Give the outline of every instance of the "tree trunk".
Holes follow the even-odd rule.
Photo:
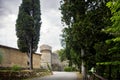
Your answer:
[[[29,46],[29,52],[30,50],[29,55],[29,69],[32,70],[33,68],[33,60],[32,62],[33,58],[31,45],[31,42]]]
[[[84,49],[81,49],[81,54],[82,60],[81,71],[83,78],[82,80],[87,80],[86,70],[85,66],[85,62],[83,58],[84,56]]]
[[[108,79],[111,80],[112,80],[111,75],[112,72],[111,71],[112,67],[111,69],[112,65],[109,65],[109,75]]]

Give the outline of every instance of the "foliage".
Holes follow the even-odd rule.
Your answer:
[[[74,63],[76,62],[73,60],[78,60],[76,61],[79,67],[81,64],[81,62],[79,61],[83,60],[85,64],[87,72],[92,67],[95,67],[97,62],[104,65],[97,66],[97,72],[102,76],[107,76],[108,80],[109,78],[116,74],[117,76],[115,77],[118,77],[119,72],[119,68],[115,68],[115,67],[118,62],[116,61],[120,61],[120,22],[119,24],[120,18],[120,0],[61,0],[61,6],[62,20],[65,25],[68,26],[64,28],[62,38],[63,38],[62,41],[68,57],[66,57]],[[81,55],[82,52],[79,50],[83,50],[84,54],[84,56]],[[112,64],[113,66],[108,65],[106,64]],[[105,64],[102,63],[106,62],[105,63]],[[110,1],[112,2],[107,2]],[[74,59],[73,57],[74,54]],[[111,67],[109,68],[106,67]],[[106,5],[107,3],[107,7]]]
[[[65,51],[64,49],[61,49],[57,51],[58,54],[61,61],[62,61],[66,60],[66,56]]]
[[[107,3],[107,5],[110,9],[112,14],[111,20],[113,24],[111,25],[113,26],[108,26],[106,30],[104,31],[111,34],[115,36],[115,37],[106,41],[107,44],[113,44],[113,47],[109,49],[109,53],[112,54],[112,53],[116,53],[117,56],[118,54],[120,58],[119,52],[120,54],[120,46],[119,48],[120,42],[120,22],[119,24],[120,16],[120,12],[119,7],[120,9],[120,3],[119,5],[120,1],[120,0],[114,0],[116,1],[111,1]]]
[[[98,74],[109,80],[119,80],[120,78],[120,67],[119,69],[120,65],[116,62],[100,62],[102,63],[97,63],[96,70],[97,68],[97,73],[100,73]],[[116,63],[117,63],[117,64],[116,65]]]
[[[64,68],[64,71],[69,72],[76,71],[76,68],[74,67],[68,67],[68,66]]]
[[[109,38],[109,34],[107,34],[104,32],[102,32],[102,28],[103,29],[109,25],[111,25],[110,16],[111,16],[110,9],[109,10],[106,6],[107,1],[102,1],[104,0],[99,1],[95,0],[62,0],[61,2],[61,6],[62,20],[67,26],[68,27],[64,28],[62,38],[63,36],[63,40],[62,41],[64,45],[67,52],[67,56],[69,57],[69,60],[72,60],[71,55],[73,51],[75,55],[75,57],[79,58],[77,60],[79,68],[80,68],[81,62],[79,61],[84,60],[86,64],[85,65],[87,68],[88,69],[96,65],[95,63],[96,63],[95,57],[96,51],[94,47],[95,44],[100,41],[105,41],[107,37],[108,38]],[[84,53],[85,53],[84,56],[81,56],[81,49],[83,49]],[[72,59],[75,60],[75,58]]]
[[[108,34],[112,35],[112,37],[107,39],[105,40],[107,41],[97,43],[95,46],[94,46],[97,51],[98,54],[96,56],[97,63],[96,64],[97,72],[101,75],[109,79],[110,80],[120,79],[120,70],[119,68],[120,64],[119,60],[120,62],[120,45],[119,47],[120,43],[120,26],[119,22],[120,18],[119,14],[120,16],[119,10],[120,6],[119,2],[120,4],[120,0],[113,0],[109,2],[108,1],[107,6],[110,8],[112,15],[110,19],[112,23],[112,24],[108,26],[108,27],[103,30],[105,32]]]
[[[120,36],[119,32],[120,34],[120,26],[119,28],[120,24],[119,22],[120,18],[120,12],[119,7],[120,9],[120,3],[119,5],[120,1],[118,0],[114,0],[116,1],[111,2],[113,1],[107,3],[107,5],[111,10],[111,12],[113,16],[111,18],[112,23],[113,21],[113,25],[109,27],[108,28],[106,31],[113,34],[117,36]]]
[[[48,69],[48,70],[52,71],[52,70],[49,64],[47,63],[46,62]]]
[[[47,63],[48,70],[49,70],[51,74],[53,74],[52,71],[52,70],[49,64]]]
[[[120,61],[116,61],[112,62],[104,62],[96,63],[96,65],[120,65]]]
[[[41,21],[40,14],[41,16],[40,9],[40,4],[39,0],[22,0],[22,3],[20,7],[19,8],[18,19],[17,17],[16,24],[16,34],[18,38],[17,45],[18,43],[18,49],[19,47],[20,51],[28,53],[28,56],[30,60],[29,61],[30,69],[32,69],[32,53],[34,53],[37,49],[37,45],[39,40]]]
[[[79,63],[80,59],[80,56],[76,54],[75,53],[71,48],[70,53],[67,53],[66,49],[61,49],[56,52],[60,55],[59,56],[60,60],[62,61],[69,60],[69,67],[72,67],[73,65],[77,66],[75,67],[79,69],[79,65],[80,61]],[[71,58],[68,58],[68,54],[69,56]],[[70,66],[70,64],[71,64],[71,65]]]
[[[13,65],[12,70],[13,71],[20,71],[21,69],[21,67],[17,65]]]

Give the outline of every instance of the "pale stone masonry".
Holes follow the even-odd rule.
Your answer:
[[[53,54],[52,49],[52,47],[48,45],[44,45],[46,44],[40,46],[40,53],[34,53],[33,56],[33,68],[37,68],[48,69],[48,64],[49,66],[52,70],[54,70],[58,71],[63,70],[62,67],[62,65],[59,59],[59,57],[57,53],[55,51]],[[2,56],[2,60],[0,64],[0,67],[13,67],[11,66],[17,65],[23,68],[27,68],[29,67],[28,64],[28,57],[26,53],[22,53],[22,52],[15,48],[8,47],[6,46],[0,45],[0,55]]]
[[[57,71],[62,71],[63,69],[62,63],[61,62],[59,58],[59,56],[57,52],[53,52],[52,55],[52,70]]]
[[[2,60],[0,66],[1,67],[11,67],[15,65],[17,65],[24,68],[28,68],[29,67],[27,63],[28,63],[28,57],[26,53],[23,53],[17,49],[5,46],[1,45],[0,46],[0,55],[2,56]],[[40,68],[41,54],[35,53],[33,55],[33,68]]]
[[[52,70],[58,71],[59,69],[59,71],[63,70],[62,67],[62,65],[59,59],[59,57],[57,53],[55,51],[53,54],[52,50],[52,47],[45,44],[40,46],[40,51],[42,55],[41,58],[41,68],[46,69],[48,69],[48,64]]]
[[[51,58],[52,51],[52,47],[44,44],[45,45],[41,45],[40,47],[40,51],[42,55],[41,58],[41,68],[46,69],[48,69],[48,64],[51,68],[51,65],[52,61],[51,63],[52,56]]]

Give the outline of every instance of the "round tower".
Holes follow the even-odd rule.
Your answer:
[[[41,45],[40,47],[40,51],[42,55],[41,58],[41,68],[46,69],[48,69],[50,67],[51,69],[51,61],[52,47],[48,45],[43,44],[45,45]]]

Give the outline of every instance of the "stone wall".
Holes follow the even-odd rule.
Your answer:
[[[52,70],[55,71],[62,71],[63,70],[61,62],[59,58],[58,53],[54,52],[53,54],[52,52]]]
[[[57,53],[52,53],[52,47],[47,45],[42,45],[41,44],[40,49],[41,54],[33,54],[33,68],[39,68],[48,69],[48,64],[49,66],[49,68],[50,66],[52,70],[63,70],[62,67],[62,65],[60,61]],[[15,65],[16,65],[20,66],[24,68],[28,68],[29,67],[28,64],[28,57],[26,53],[23,53],[21,52],[17,49],[1,45],[0,46],[0,55],[2,55],[2,62],[0,63],[0,67],[11,67]]]
[[[40,46],[40,51],[42,55],[41,58],[41,68],[48,69],[48,64],[50,66],[52,70],[56,71],[60,71],[63,70],[62,67],[62,65],[60,61],[57,53],[53,53],[52,51],[52,47],[45,44]]]
[[[11,67],[15,65],[18,65],[24,68],[28,68],[28,63],[27,65],[28,59],[28,57],[26,53],[23,53],[21,52],[17,49],[5,46],[1,45],[0,46],[0,50],[2,57],[2,61],[0,65],[0,67]],[[37,53],[33,54],[33,68],[40,68],[40,66],[41,54],[35,54]]]
[[[51,67],[51,62],[52,64],[51,60],[51,56],[52,50],[51,46],[45,45],[46,44],[40,46],[40,51],[42,55],[41,58],[41,68],[46,69],[48,69],[48,66]]]

